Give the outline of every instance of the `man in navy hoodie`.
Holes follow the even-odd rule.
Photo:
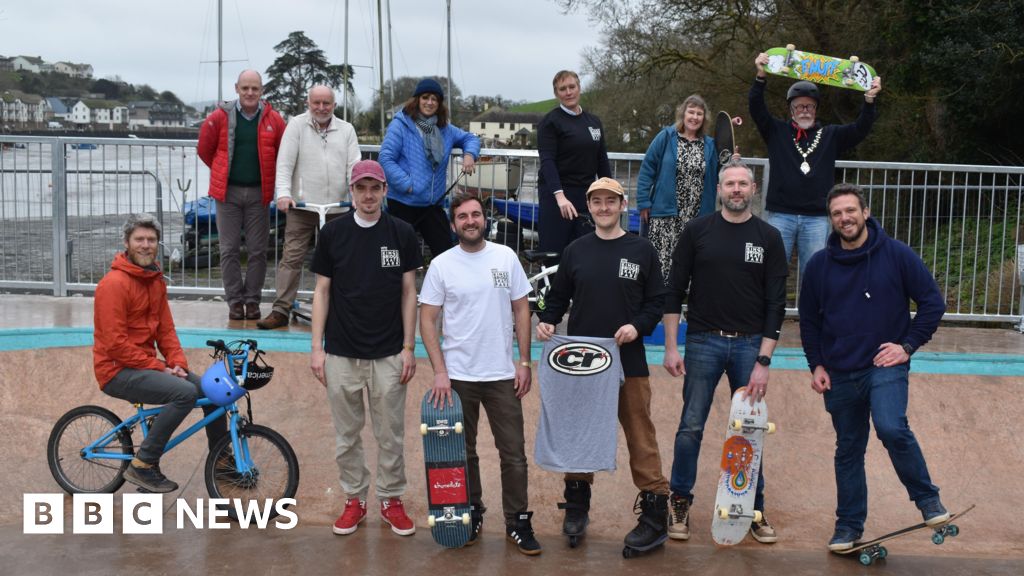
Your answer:
[[[835,532],[828,546],[831,551],[850,550],[861,537],[867,512],[867,490],[864,464],[870,417],[901,482],[929,525],[939,524],[950,518],[928,473],[926,462],[906,417],[910,356],[932,337],[945,311],[945,302],[932,275],[920,258],[906,245],[888,237],[871,214],[858,186],[838,183],[829,193],[826,204],[833,231],[824,250],[817,252],[808,263],[799,297],[801,340],[812,374],[811,388],[823,396],[837,435],[835,466],[838,505]],[[909,299],[917,303],[917,316],[910,318]]]

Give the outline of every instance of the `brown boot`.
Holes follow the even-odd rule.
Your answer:
[[[257,327],[266,330],[271,330],[287,326],[289,323],[289,317],[286,315],[274,309],[267,317],[257,322]]]
[[[256,303],[245,303],[245,319],[250,320],[259,320],[261,317],[260,306],[258,302]]]
[[[230,304],[229,311],[229,320],[243,320],[245,317],[245,311],[243,303],[236,303]]]

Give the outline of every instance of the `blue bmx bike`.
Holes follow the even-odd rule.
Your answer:
[[[195,408],[214,405],[219,407],[196,423],[172,437],[165,448],[165,454],[218,418],[228,417],[228,433],[210,451],[204,466],[206,486],[210,497],[262,502],[295,497],[299,479],[299,465],[293,449],[283,436],[270,428],[253,423],[250,393],[270,382],[274,369],[265,362],[255,340],[236,341],[226,344],[221,340],[206,343],[213,348],[213,363],[204,376],[204,397],[197,400]],[[66,413],[54,425],[47,444],[47,461],[54,479],[68,493],[113,493],[124,484],[123,474],[129,465],[138,447],[132,440],[136,429],[146,438],[154,420],[164,407],[144,408],[142,404],[134,404],[137,412],[124,421],[109,409],[93,405],[80,406]],[[226,381],[218,389],[222,396],[211,399],[205,384],[211,377]],[[243,398],[247,401],[244,416],[238,405]]]

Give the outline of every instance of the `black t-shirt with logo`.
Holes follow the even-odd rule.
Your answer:
[[[409,224],[384,212],[376,224],[368,228],[360,227],[350,212],[324,225],[313,258],[312,272],[331,278],[330,300],[325,331],[325,351],[330,354],[352,358],[375,359],[391,356],[401,351],[404,337],[401,312],[402,278],[404,273],[423,266],[417,235]]]
[[[785,312],[785,282],[788,272],[781,235],[776,228],[753,215],[743,223],[730,223],[718,212],[688,221],[674,250],[665,313],[679,313],[684,300],[689,304],[686,315],[688,332],[719,330],[761,335],[777,340]]]
[[[637,340],[620,347],[620,352],[624,375],[630,377],[649,376],[642,336],[650,334],[661,319],[663,309],[665,290],[656,251],[648,240],[629,233],[612,240],[601,239],[593,232],[574,241],[563,251],[560,265],[546,300],[546,309],[539,315],[542,322],[558,324],[572,301],[567,331],[570,336],[613,337],[620,327],[632,323],[639,333]]]

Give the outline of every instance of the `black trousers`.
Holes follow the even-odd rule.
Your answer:
[[[453,246],[452,233],[449,220],[442,206],[436,205],[425,207],[410,206],[390,198],[387,201],[387,209],[389,213],[409,223],[422,237],[424,241],[430,249],[432,256],[436,257]]]

